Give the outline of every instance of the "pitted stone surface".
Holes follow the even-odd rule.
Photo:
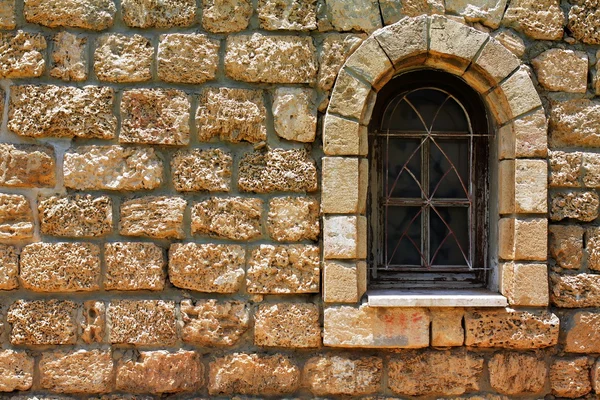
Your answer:
[[[0,29],[13,29],[16,27],[15,12],[15,0],[0,0]]]
[[[180,239],[184,237],[183,228],[183,223],[184,213],[187,202],[183,199],[179,197],[153,196],[139,198],[123,201],[121,205],[119,228],[121,234],[127,236],[143,236],[155,238],[176,238]]]
[[[94,67],[95,73],[99,80],[110,82],[141,82],[151,80],[151,67],[154,50],[150,41],[146,38],[137,34],[130,36],[119,34],[106,34],[97,38],[96,49],[94,55]]]
[[[310,89],[296,88],[277,88],[274,94],[273,109],[274,127],[276,132],[279,137],[289,140],[303,142],[313,142],[315,139],[317,124],[316,92]]]
[[[229,192],[231,188],[231,183],[232,167],[233,161],[230,153],[218,148],[212,149],[203,149],[183,150],[174,154],[171,163],[171,170],[173,182],[175,190],[187,192],[192,191]]]
[[[511,352],[495,354],[488,363],[488,367],[490,375],[490,383],[493,389],[501,393],[509,395],[515,395],[529,393],[539,393],[543,388],[546,380],[547,370],[545,363],[543,360],[534,355]]]
[[[111,325],[109,337],[109,342],[115,344],[131,344],[139,346],[152,345],[168,346],[176,344],[177,336],[175,302],[159,300],[115,300],[110,303],[107,311],[107,315]]]
[[[34,231],[34,224],[32,210],[28,200],[23,195],[15,195],[0,193],[0,240],[5,239],[27,239],[33,237]]]
[[[571,398],[579,398],[591,392],[592,388],[590,377],[591,361],[586,357],[581,357],[577,358],[562,358],[554,361],[551,366],[549,375],[552,392],[555,396]]]
[[[49,235],[67,237],[98,237],[108,235],[112,230],[112,201],[108,196],[95,197],[88,195],[69,195],[67,196],[53,196],[45,198],[40,198],[38,202],[38,208],[41,227],[41,233]]]
[[[39,77],[45,72],[45,55],[47,44],[43,35],[27,33],[22,31],[18,31],[14,33],[0,33],[0,79],[27,78]]]
[[[255,198],[230,197],[228,198],[214,198],[198,203],[192,208],[191,215],[192,220],[191,225],[192,233],[243,241],[255,239],[262,235],[262,218],[263,200]]]
[[[534,39],[545,40],[560,40],[563,36],[563,28],[565,24],[565,18],[563,12],[560,7],[560,2],[557,0],[512,0],[505,12],[502,23],[524,33]]]
[[[600,102],[587,99],[573,99],[575,100],[557,101],[551,103],[550,118],[550,145],[557,147],[600,147]]]
[[[595,271],[600,271],[600,228],[592,227],[588,227],[586,234],[586,245],[588,268]],[[583,232],[583,228],[576,226],[571,226],[570,229],[573,234],[572,240],[574,250],[572,254],[581,256],[582,248],[582,243],[581,236]]]
[[[63,31],[54,36],[54,49],[52,53],[52,64],[53,68],[50,71],[50,76],[67,81],[83,81],[87,79],[88,75],[88,50],[87,39],[84,35],[79,35]]]
[[[246,29],[248,25],[253,12],[253,8],[251,0],[206,0],[202,2],[203,6],[202,15],[202,25],[208,31],[216,33],[224,33],[240,31]]]
[[[321,342],[321,330],[319,322],[319,310],[316,304],[296,303],[279,303],[277,304],[266,304],[259,306],[255,316],[254,341],[257,346],[272,347],[314,348],[320,346]]]
[[[113,0],[24,0],[24,15],[27,22],[44,25],[53,28],[62,26],[67,27],[80,28],[92,30],[101,30],[109,28],[113,25],[114,18],[116,11],[116,7]]]
[[[600,275],[581,273],[574,275],[565,275],[551,274],[551,299],[553,304],[558,307],[569,308],[600,307]]]
[[[304,197],[276,197],[269,200],[269,209],[267,225],[270,237],[275,240],[280,242],[309,240],[316,241],[320,235],[319,204],[316,200]]]
[[[144,28],[167,28],[181,26],[188,26],[194,23],[196,12],[196,4],[195,0],[170,0],[158,2],[151,0],[124,0],[120,3],[124,21],[129,27]]]
[[[104,288],[107,290],[160,290],[164,289],[165,283],[165,268],[166,262],[161,248],[152,243],[132,242],[113,242],[104,245],[104,256],[106,267],[106,275],[104,281]]]
[[[443,0],[379,0],[379,5],[384,22],[384,26],[391,25],[405,17],[417,17],[423,15],[445,14],[445,6]]]
[[[103,343],[106,329],[106,305],[103,301],[88,300],[83,303],[83,317],[84,321],[80,324],[81,333],[80,337],[82,341],[88,344],[97,343]]]
[[[583,235],[584,231],[582,227],[574,225],[549,225],[549,246],[550,254],[554,259],[559,267],[567,269],[580,269],[583,257]],[[587,244],[588,258],[588,264],[591,269],[600,269],[600,234],[596,234],[588,232],[588,240]]]
[[[43,389],[52,391],[50,392],[79,394],[88,393],[102,393],[109,392],[112,388],[113,364],[112,356],[110,351],[98,350],[79,350],[71,352],[58,351],[43,354],[39,366],[41,379],[40,384]]]
[[[15,247],[7,245],[0,244],[0,290],[10,290],[18,287],[18,282],[17,277],[19,272],[18,267],[18,256]]]
[[[372,32],[381,27],[382,23],[378,1],[376,0],[357,0],[350,2],[343,0],[329,0],[326,4],[326,21],[335,29],[341,31],[348,31],[355,30],[367,32]],[[324,21],[320,21],[320,24],[324,24]]]
[[[568,27],[575,38],[584,42],[585,43],[595,45],[600,44],[600,14],[599,10],[600,4],[599,0],[576,0],[572,2],[573,6],[570,8],[568,16]]]
[[[203,346],[231,346],[237,344],[242,336],[248,329],[250,325],[250,309],[246,304],[238,301],[219,301],[212,299],[210,300],[200,300],[193,302],[190,300],[183,300],[181,303],[181,318],[183,322],[182,333],[182,338],[185,342]]]
[[[538,80],[542,86],[551,91],[558,91],[578,93],[585,93],[587,89],[588,61],[588,57],[585,52],[579,51],[556,49],[549,49],[541,54],[532,61]]]
[[[27,390],[32,387],[34,370],[34,359],[25,352],[19,352],[8,349],[0,351],[0,392],[11,392],[17,390]]]
[[[382,379],[383,363],[381,358],[375,357],[369,357],[351,358],[343,356],[333,355],[324,355],[310,358],[304,365],[303,374],[303,386],[307,387],[315,396],[342,395],[346,395],[355,396],[373,394],[378,392]]]
[[[354,34],[347,33],[347,34],[332,33],[325,36],[319,55],[318,85],[321,90],[326,91],[331,90],[334,84],[338,73],[347,58],[360,46],[366,35]]]
[[[161,35],[158,47],[157,59],[158,77],[163,81],[167,82],[197,84],[214,79],[216,74],[219,61],[219,53],[220,42],[201,34],[169,34],[165,35]]]
[[[49,187],[54,186],[56,180],[55,175],[55,155],[54,150],[51,146],[46,146],[15,144],[2,143],[0,146],[0,186],[19,187]]]
[[[564,193],[557,193],[552,195],[551,202],[550,217],[552,221],[559,221],[568,218],[575,219],[586,222],[592,221],[598,217],[598,210],[600,203],[598,194],[594,192],[568,192]]]
[[[295,30],[302,31],[313,30],[317,28],[316,14],[317,6],[317,0],[259,0],[258,7],[258,15],[261,28],[268,30]]]
[[[557,187],[576,187],[580,186],[579,178],[580,178],[582,162],[582,152],[577,152],[550,151],[549,154],[550,176],[549,182],[550,186]]]
[[[75,313],[78,305],[70,301],[53,300],[35,300],[31,301],[23,300],[18,300],[12,304],[9,308],[6,321],[12,325],[12,329],[10,333],[10,340],[13,345],[25,344],[42,345],[75,344],[77,328]]]

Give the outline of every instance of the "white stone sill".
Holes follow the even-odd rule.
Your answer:
[[[508,303],[507,299],[503,295],[484,289],[448,290],[398,290],[389,289],[387,290],[369,290],[367,293],[369,307],[506,307]]]

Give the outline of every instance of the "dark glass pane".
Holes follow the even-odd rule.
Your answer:
[[[393,100],[387,108],[384,117],[381,129],[384,133],[388,130],[426,132],[426,128],[415,111],[404,99],[404,95],[402,95]]]
[[[469,187],[469,139],[443,139],[437,138],[430,142],[429,181],[430,197],[432,193],[434,198],[458,198],[467,199]]]
[[[441,108],[434,122],[432,131],[455,132],[469,133],[469,125],[468,120],[463,109],[454,99],[450,98],[446,102]]]
[[[383,143],[382,149],[387,147],[387,155],[384,150],[384,166],[387,160],[387,181],[383,182],[385,190],[385,195],[389,197],[422,198],[420,186],[421,176],[421,150],[420,146],[421,140],[417,139],[405,139],[388,137],[381,139]],[[406,163],[406,168],[403,168]]]
[[[448,96],[447,94],[438,90],[430,89],[422,89],[412,92],[406,96],[407,98],[418,111],[424,121],[427,128],[429,130],[434,122],[434,118],[437,119],[436,115],[440,109],[445,103]]]
[[[466,266],[467,264],[461,250],[469,257],[469,207],[436,207],[431,209],[430,216],[430,243],[431,265],[449,265]]]
[[[386,224],[386,236],[385,241],[387,254],[384,254],[384,259],[388,265],[407,265],[420,266],[422,261],[420,256],[421,236],[421,220],[420,207],[387,207]]]

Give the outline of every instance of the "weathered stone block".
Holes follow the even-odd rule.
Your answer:
[[[393,24],[405,17],[417,17],[423,15],[445,14],[445,10],[444,1],[440,0],[379,0],[379,5],[385,26]]]
[[[181,318],[183,322],[183,326],[181,332],[182,338],[185,342],[203,346],[231,346],[237,344],[243,334],[248,330],[250,323],[250,312],[248,306],[244,303],[236,301],[231,301],[219,302],[216,300],[211,299],[209,300],[197,300],[193,304],[191,300],[183,300],[181,303]]]
[[[74,344],[76,340],[77,325],[76,322],[76,313],[77,305],[70,301],[53,300],[34,300],[32,301],[20,300],[15,301],[9,308],[7,316],[7,322],[11,324],[10,340],[13,345],[45,345]]]
[[[550,225],[549,230],[550,237],[549,242],[549,246],[550,254],[554,259],[559,267],[566,269],[580,269],[583,256],[583,235],[584,231],[582,227],[574,225]],[[589,267],[593,269],[600,269],[600,231],[598,236],[588,232],[588,239],[587,246]]]
[[[317,13],[317,0],[259,0],[258,7],[258,15],[260,23],[260,27],[267,30],[296,30],[300,31],[313,30],[317,28],[317,23],[316,19]]]
[[[156,2],[148,0],[123,0],[121,3],[123,19],[128,26],[138,28],[167,28],[181,26],[189,26],[194,23],[196,12],[196,2],[193,0],[172,0],[160,2]]]
[[[587,99],[572,99],[574,100],[558,101],[551,102],[550,117],[550,125],[551,145],[558,147],[600,147],[600,102]]]
[[[353,216],[325,216],[324,221],[323,236],[324,256],[327,259],[353,259],[357,258],[361,259],[366,257],[366,218]]]
[[[600,15],[598,15],[598,4],[597,0],[581,0],[573,2],[568,14],[568,27],[575,38],[582,41],[587,44],[595,45],[600,44],[600,33],[597,28],[597,27],[600,22]]]
[[[161,80],[166,82],[198,84],[215,78],[216,73],[219,61],[219,53],[220,42],[201,34],[169,34],[165,35],[161,35],[158,47],[157,59],[158,76]]]
[[[518,159],[516,160],[504,160],[499,163],[499,177],[501,190],[499,202],[500,213],[547,213],[547,170],[548,168],[546,160],[532,160]]]
[[[107,314],[110,325],[109,341],[113,344],[130,344],[139,346],[152,345],[169,346],[175,344],[177,340],[176,317],[175,303],[170,301],[156,300],[113,300],[108,307]]]
[[[89,195],[69,195],[65,196],[54,196],[38,199],[38,209],[42,234],[66,237],[98,237],[108,235],[112,230],[112,202],[110,198],[106,196],[96,197]]]
[[[472,0],[468,1],[462,0],[447,0],[445,6],[447,11],[461,15],[469,22],[480,22],[489,27],[494,29],[498,28],[502,19],[507,2],[507,0]]]
[[[529,393],[540,393],[544,387],[546,381],[547,369],[545,362],[534,355],[509,352],[507,353],[496,353],[488,362],[488,367],[490,375],[490,383],[493,388],[500,393],[511,395],[515,395]]]
[[[301,88],[277,88],[274,93],[272,109],[274,121],[274,129],[278,136],[288,140],[303,142],[313,142],[315,138],[317,126],[317,120],[316,93],[314,90]]]
[[[596,353],[600,352],[600,314],[592,312],[577,312],[564,324],[566,332],[565,339],[565,351],[573,353]]]
[[[362,82],[348,73],[346,69],[342,69],[338,75],[331,97],[328,112],[340,115],[346,117],[361,120],[366,110],[368,103],[367,99],[372,95],[371,86]]]
[[[584,396],[592,390],[590,379],[591,360],[586,357],[580,357],[569,359],[563,358],[554,360],[550,368],[550,383],[553,394],[560,397],[577,398]]]
[[[184,238],[183,225],[184,212],[187,204],[186,200],[178,197],[154,196],[148,196],[129,200],[122,202],[121,206],[119,227],[121,235],[130,236],[145,236],[155,238],[175,238],[180,239]]]
[[[326,155],[360,155],[365,154],[364,147],[367,141],[367,134],[366,127],[360,126],[358,122],[351,120],[342,118],[328,113],[325,118],[323,130],[323,149]]]
[[[583,183],[585,187],[591,187],[596,188],[600,187],[600,154],[588,152],[584,152],[582,155],[582,166],[581,170]]]
[[[404,18],[399,22],[393,25],[377,31],[374,36],[381,47],[394,64],[400,64],[410,58],[427,52],[428,48],[429,32],[428,26],[429,22],[427,17],[422,16],[415,18]]]
[[[600,271],[600,228],[589,227],[586,232],[586,247],[588,268],[595,271]],[[571,240],[573,243],[572,247],[573,251],[567,254],[572,254],[573,258],[579,256],[577,265],[580,266],[582,254],[582,243],[581,236],[583,232],[582,228],[578,226],[571,226],[570,232],[572,232],[573,237]]]
[[[54,149],[49,146],[14,144],[4,143],[0,145],[0,179],[0,186],[17,187],[50,187],[55,185],[55,156]]]
[[[339,71],[346,60],[359,46],[366,35],[332,33],[325,36],[319,55],[318,87],[324,91],[330,90],[333,86]]]
[[[435,347],[458,346],[463,346],[465,339],[465,331],[463,326],[464,316],[464,309],[442,308],[435,308],[430,310],[431,316],[431,345]]]
[[[18,282],[17,278],[18,274],[18,257],[14,247],[2,244],[0,244],[0,290],[10,290],[18,287]]]
[[[25,196],[0,193],[0,240],[5,239],[25,239],[33,237],[34,229],[34,223],[32,211],[30,204]]]
[[[581,186],[580,180],[582,165],[583,154],[579,152],[550,151],[549,154],[550,174],[549,181],[550,186],[555,187],[576,187]]]
[[[365,290],[361,290],[361,283],[364,279],[366,285],[366,263],[361,261],[355,262],[337,262],[328,261],[323,264],[324,271],[323,276],[324,281],[323,300],[330,303],[356,303],[362,295]]]
[[[519,70],[499,85],[501,86],[495,90],[504,94],[510,110],[510,117],[517,117],[543,105],[533,84],[527,68],[522,66]]]
[[[501,264],[500,266],[502,277],[501,290],[502,294],[506,296],[510,305],[527,306],[547,306],[549,302],[548,283],[548,273],[546,264],[528,264],[513,262]]]
[[[313,348],[321,346],[321,330],[319,322],[319,309],[316,304],[294,303],[280,303],[276,304],[268,304],[260,305],[255,316],[254,338],[254,342],[256,346],[273,347]]]
[[[79,394],[90,393],[104,393],[112,390],[113,366],[112,355],[110,351],[96,350],[77,350],[72,352],[55,351],[43,353],[40,362],[40,382],[41,388],[54,392]]]
[[[116,8],[113,0],[25,0],[24,5],[24,15],[27,22],[47,26],[52,28],[65,26],[64,27],[80,28],[99,31],[108,28],[113,25]]]
[[[88,300],[83,303],[83,314],[84,322],[80,323],[81,333],[80,337],[83,341],[88,344],[104,342],[106,327],[106,306],[103,301]]]
[[[509,124],[501,128],[498,133],[499,139],[499,151],[501,159],[508,158],[517,158],[538,157],[545,158],[547,155],[547,140],[548,124],[543,110],[537,110],[530,114],[523,115]]]
[[[174,154],[171,163],[171,170],[174,188],[178,191],[202,191],[229,192],[231,188],[232,165],[233,161],[230,153],[216,148],[214,149],[201,149],[183,150]]]
[[[381,358],[375,357],[370,357],[350,358],[342,356],[332,355],[324,355],[310,358],[304,365],[303,374],[303,386],[307,387],[314,395],[319,396],[341,395],[356,396],[373,394],[379,391],[382,378],[383,362]]]
[[[202,16],[202,25],[208,31],[216,33],[224,33],[240,31],[246,29],[248,25],[253,12],[253,8],[251,0],[207,0],[202,2],[203,7]]]
[[[15,7],[15,0],[0,0],[0,29],[15,29],[16,25],[16,21],[15,16],[16,12]]]
[[[359,159],[347,157],[324,157],[322,160],[322,190],[321,209],[323,213],[346,214],[351,214],[359,212]]]
[[[104,281],[104,288],[107,290],[162,290],[165,285],[165,268],[166,262],[161,248],[152,243],[130,242],[115,242],[104,244],[104,256],[106,267],[106,275]]]
[[[382,24],[379,8],[379,3],[375,0],[359,0],[349,3],[343,0],[331,0],[327,2],[326,19],[332,26],[335,30],[342,31],[348,31],[355,30],[368,32],[372,32],[383,25]]]
[[[523,261],[527,260],[536,261],[546,261],[547,257],[547,242],[548,222],[546,218],[501,218],[498,223],[499,235],[499,245],[498,254],[502,259]]]
[[[269,200],[269,208],[267,226],[270,237],[275,240],[281,242],[287,241],[318,240],[320,233],[319,202],[315,200],[305,197],[276,197]]]
[[[4,79],[23,78],[31,78],[41,76],[45,70],[45,56],[47,45],[45,38],[40,34],[31,34],[20,30],[14,33],[0,33],[0,78]]]
[[[532,61],[539,83],[544,87],[550,91],[559,91],[575,93],[585,93],[587,89],[588,61],[588,57],[586,53],[581,51],[566,50],[553,48],[542,53]]]
[[[381,47],[378,41],[374,37],[370,37],[364,40],[352,55],[346,60],[345,67],[351,70],[361,76],[377,90],[381,88],[393,74],[393,67],[387,55]]]
[[[600,203],[598,194],[594,192],[567,192],[565,193],[556,193],[551,196],[551,200],[550,219],[553,221],[558,221],[569,218],[587,222],[592,221],[598,217],[598,210]]]
[[[525,52],[525,45],[523,39],[518,35],[511,31],[507,30],[505,31],[501,31],[495,34],[494,38],[498,41],[512,53],[518,57],[518,58],[522,58]]]
[[[97,77],[100,81],[115,82],[141,82],[151,80],[151,68],[153,55],[154,51],[152,43],[146,38],[140,35],[127,36],[120,34],[106,34],[98,38],[96,44],[96,49],[94,55],[94,70]]]
[[[552,302],[555,306],[567,308],[600,307],[600,275],[582,273],[575,275],[565,275],[551,274],[551,296]]]
[[[54,36],[53,40],[54,46],[52,54],[52,68],[49,76],[66,81],[86,81],[88,74],[88,54],[87,37],[63,31]]]
[[[262,216],[263,200],[256,198],[228,197],[230,198],[212,198],[194,205],[191,212],[191,225],[192,233],[208,235],[221,238],[227,238],[235,240],[243,241],[255,239],[262,235]]]
[[[565,22],[565,17],[558,0],[544,0],[540,1],[534,0],[512,0],[505,12],[502,22],[505,25],[524,33],[534,39],[545,40],[560,40],[563,36],[563,29]]]
[[[11,392],[17,390],[28,390],[32,387],[34,370],[34,359],[25,352],[18,352],[8,349],[6,350],[0,351],[0,392]]]
[[[487,75],[491,80],[490,84],[495,84],[499,83],[517,69],[521,65],[520,60],[499,42],[492,38],[486,43],[475,61],[476,66],[483,69],[483,73]],[[468,4],[467,9],[471,4],[457,0],[463,4]],[[506,0],[499,0],[499,3],[506,3]],[[491,2],[496,2],[496,0],[492,0]]]

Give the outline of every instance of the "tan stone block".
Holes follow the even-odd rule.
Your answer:
[[[255,316],[254,339],[254,344],[258,346],[271,347],[312,348],[320,347],[321,343],[321,330],[319,320],[319,310],[318,306],[314,304],[298,303],[279,303],[277,304],[266,304],[260,305]]]
[[[167,34],[160,36],[159,40],[157,56],[157,71],[160,80],[167,82],[197,84],[212,80],[215,78],[219,60],[219,54],[220,42],[201,34]]]
[[[499,162],[499,186],[498,190],[499,196],[499,210],[500,214],[511,214],[515,212],[515,160],[504,160]]]
[[[237,301],[233,301],[217,302],[217,300],[211,299],[209,300],[197,300],[193,304],[191,300],[182,300],[181,305],[181,317],[183,324],[181,331],[182,338],[184,342],[204,346],[231,346],[237,344],[243,334],[249,329],[250,321],[250,311],[247,304]]]
[[[45,198],[42,197],[38,199],[38,209],[42,234],[65,237],[99,237],[107,235],[111,233],[113,227],[112,222],[112,201],[108,196],[94,197],[90,195],[68,195],[66,196],[53,196]]]
[[[535,70],[539,83],[545,88],[550,91],[557,91],[575,93],[585,93],[587,89],[588,63],[588,57],[585,52],[553,48],[545,51],[531,61]]]
[[[359,268],[358,263],[346,263],[329,261],[324,263],[324,270],[323,301],[330,303],[357,303],[362,294],[359,291]]]
[[[558,0],[512,0],[505,12],[502,23],[519,31],[524,33],[534,39],[545,40],[558,40],[562,39],[564,31],[565,17]]]
[[[500,265],[501,275],[501,293],[506,296],[510,305],[523,306],[547,306],[549,302],[548,277],[548,269],[546,264],[528,264],[509,262]]]
[[[549,160],[550,170],[549,185],[552,187],[576,187],[581,186],[580,179],[582,172],[582,165],[583,153],[578,152],[549,151]]]
[[[303,386],[307,387],[313,395],[320,396],[342,395],[351,396],[358,396],[378,393],[380,387],[382,378],[383,366],[383,362],[381,358],[375,357],[362,357],[358,358],[333,355],[326,355],[312,357],[305,363],[303,371]]]
[[[2,244],[0,244],[0,290],[10,290],[18,287],[18,282],[17,278],[19,273],[18,266],[18,258],[15,247]]]
[[[363,153],[362,148],[363,142],[366,141],[366,127],[360,126],[358,122],[342,118],[328,113],[325,117],[323,131],[323,148],[326,155],[360,155]]]
[[[582,273],[574,275],[560,275],[553,273],[551,276],[551,298],[552,302],[555,306],[567,308],[600,307],[600,275],[596,274],[590,274]]]
[[[598,216],[598,211],[600,204],[598,193],[589,191],[590,192],[576,192],[556,193],[552,194],[550,204],[550,219],[553,221],[559,221],[568,218],[576,219],[581,221],[588,222],[595,220]]]
[[[17,187],[51,187],[55,185],[55,153],[53,147],[47,146],[12,144],[4,143],[0,145],[0,160],[3,160],[0,166],[0,186]]]
[[[104,343],[106,327],[106,306],[104,302],[92,300],[83,302],[83,313],[84,321],[80,324],[81,332],[81,338],[84,342],[89,344],[96,343]]]
[[[106,34],[99,37],[96,41],[96,49],[94,53],[94,70],[96,75],[99,80],[109,82],[141,82],[150,80],[152,76],[151,74],[152,60],[154,53],[154,49],[150,40],[140,35]]]
[[[581,170],[583,183],[585,187],[596,188],[600,187],[600,154],[588,152],[584,152],[582,155],[582,166]]]
[[[580,269],[583,257],[583,236],[584,230],[582,227],[574,225],[550,225],[549,230],[549,248],[551,257],[553,257],[559,267],[566,269]],[[594,269],[600,269],[600,232],[597,234],[588,231],[587,241],[588,263],[589,268]]]
[[[376,90],[380,89],[394,74],[394,69],[388,57],[374,37],[370,37],[362,42],[355,52],[346,60],[345,67],[350,70],[363,77]]]
[[[499,26],[505,10],[507,2],[507,0],[478,0],[474,1],[458,0],[447,0],[445,5],[447,10],[451,13],[455,13],[461,15],[469,22],[480,22],[484,25],[493,29],[497,29]]]
[[[503,218],[499,220],[499,247],[498,254],[501,259],[510,260],[546,261],[547,257],[547,242],[548,222],[546,218],[529,218],[525,219],[509,218]]]
[[[428,22],[426,16],[421,16],[414,18],[403,18],[398,22],[375,32],[374,37],[394,65],[407,59],[418,55],[427,52],[428,46]]]
[[[347,69],[342,69],[338,75],[331,97],[328,112],[350,118],[361,120],[365,112],[367,104],[367,99],[371,94],[371,86],[364,83],[347,72]]]
[[[517,117],[534,109],[542,106],[540,98],[533,84],[527,68],[522,66],[517,72],[501,83],[499,87],[496,90],[502,91],[507,100],[509,115],[512,118]]]
[[[260,0],[258,4],[258,15],[261,28],[268,30],[289,30],[302,31],[315,30],[317,27],[317,3],[313,0]]]
[[[598,7],[596,3],[592,0],[590,0],[575,2],[571,8],[570,8],[568,16],[568,27],[575,38],[582,41],[587,44],[595,45],[600,44],[600,35],[594,27],[600,22],[600,18],[597,13]]]
[[[317,92],[311,89],[279,87],[275,90],[273,100],[272,108],[274,129],[278,136],[288,140],[312,143],[315,139],[317,125],[317,108],[316,104],[317,96]]]
[[[582,250],[583,245],[582,240],[583,228],[578,226],[573,226],[565,227],[561,226],[552,227],[557,228],[562,227],[563,229],[560,233],[565,232],[560,238],[556,238],[562,240],[564,251],[558,254],[563,258],[570,257],[574,260],[572,269],[577,269],[581,266]],[[588,268],[595,271],[600,271],[600,228],[588,227],[586,231],[586,247]],[[560,259],[557,255],[557,261]]]
[[[384,21],[384,25],[390,25],[394,24],[405,17],[418,17],[424,15],[445,14],[445,8],[444,1],[438,0],[409,0],[405,1],[393,0],[379,0],[380,9]]]
[[[177,197],[155,196],[148,196],[124,201],[121,203],[119,229],[121,235],[130,236],[143,236],[161,239],[164,238],[176,238],[181,239],[184,237],[183,228],[183,216],[187,203],[184,199]]]
[[[16,27],[16,23],[15,0],[0,0],[0,29],[13,29]]]
[[[573,99],[564,101],[554,101],[550,103],[550,142],[553,147],[600,147],[600,102],[587,99]]]
[[[534,355],[511,352],[505,353],[496,353],[488,362],[488,367],[490,375],[490,383],[493,389],[503,394],[512,395],[516,395],[528,393],[539,393],[543,390],[546,380],[547,368],[543,360]]]
[[[72,352],[62,351],[43,353],[39,364],[41,388],[54,392],[79,394],[90,393],[105,393],[112,390],[113,368],[113,359],[110,351],[96,350],[77,350]]]
[[[175,303],[171,301],[155,300],[114,300],[108,306],[107,315],[109,323],[109,342],[113,344],[130,344],[138,346],[153,345],[167,346],[174,345],[177,340],[177,327]]]
[[[348,31],[353,30],[371,32],[380,27],[382,23],[378,3],[376,0],[356,0],[351,4],[344,0],[331,0],[327,2],[326,16],[327,20],[335,30],[342,31]],[[325,21],[319,21],[321,25]]]
[[[23,391],[28,390],[32,387],[34,370],[34,359],[25,352],[17,352],[9,349],[0,351],[0,392],[10,392],[18,390]]]
[[[0,193],[0,240],[18,240],[27,239],[33,237],[34,231],[34,223],[32,210],[28,200],[25,196]]]
[[[359,206],[359,159],[346,157],[324,157],[322,160],[322,188],[321,209],[322,213],[347,214],[357,213]]]
[[[88,52],[87,37],[63,31],[54,36],[53,40],[54,44],[54,48],[52,54],[52,68],[49,76],[66,81],[85,81],[88,76]]]
[[[327,259],[352,259],[357,258],[361,259],[366,257],[366,217],[357,216],[325,216],[324,221],[323,235],[324,237],[324,257]]]
[[[229,192],[231,188],[231,184],[232,166],[233,162],[231,153],[216,148],[214,149],[195,149],[179,151],[172,156],[171,163],[171,171],[173,183],[175,190],[189,192],[207,190],[205,191],[225,192]]]
[[[161,248],[152,243],[132,242],[115,242],[104,244],[104,257],[106,266],[105,270],[104,289],[109,290],[160,290],[164,289],[166,276],[165,269],[166,262]]]
[[[518,213],[545,213],[548,211],[547,206],[547,186],[548,166],[546,160],[533,160],[517,159],[515,162],[515,211]]]
[[[464,309],[436,308],[430,310],[431,316],[431,346],[437,347],[458,346],[463,346],[465,339],[465,331],[463,325],[464,313]]]
[[[14,33],[0,33],[0,78],[4,79],[21,78],[32,78],[41,76],[45,70],[45,56],[47,45],[46,41],[43,35],[39,34],[31,34],[20,30]]]
[[[202,25],[207,31],[215,33],[224,33],[240,31],[246,29],[253,13],[253,8],[251,0],[206,0],[202,2]]]
[[[193,234],[209,235],[213,237],[244,241],[256,239],[262,236],[262,218],[263,200],[255,198],[229,197],[227,198],[213,198],[196,204],[192,207],[191,214],[191,229]]]
[[[483,70],[491,79],[491,83],[494,85],[499,83],[508,76],[520,66],[520,60],[498,41],[492,38],[487,42],[484,46],[474,62],[475,65]],[[505,0],[500,0],[500,3],[507,1]]]
[[[122,0],[121,9],[123,20],[128,27],[143,28],[166,28],[182,26],[189,26],[194,23],[196,11],[196,4],[194,0],[169,0],[164,2],[158,3],[149,2],[145,0]]]
[[[555,359],[551,365],[549,375],[551,388],[553,394],[560,397],[575,398],[579,398],[591,392],[592,388],[590,378],[591,360],[586,357],[580,357],[567,359],[568,358]]]
[[[87,0],[25,0],[24,5],[24,15],[27,22],[47,26],[53,28],[62,26],[87,29],[96,31],[106,29],[113,25],[116,8],[114,1],[110,0],[91,1]]]
[[[568,319],[563,325],[566,332],[564,343],[565,344],[564,351],[574,353],[596,353],[600,352],[600,314],[592,312],[577,312]]]
[[[23,300],[16,300],[9,308],[6,321],[12,325],[10,336],[10,340],[11,344],[16,345],[24,344],[29,345],[42,345],[75,344],[77,328],[76,321],[76,315],[77,305],[71,301],[53,300],[35,300],[31,301]]]
[[[600,390],[600,361],[597,360],[594,364],[591,370],[591,379],[593,388],[596,393]]]
[[[328,91],[333,87],[339,71],[349,55],[351,55],[362,42],[366,36],[361,34],[343,33],[333,33],[325,35],[319,54],[319,58],[318,87],[324,91]]]
[[[268,214],[267,227],[270,237],[275,240],[281,242],[290,241],[292,242],[306,240],[317,241],[320,235],[319,202],[311,198],[305,197],[276,197],[269,200],[269,210]]]

